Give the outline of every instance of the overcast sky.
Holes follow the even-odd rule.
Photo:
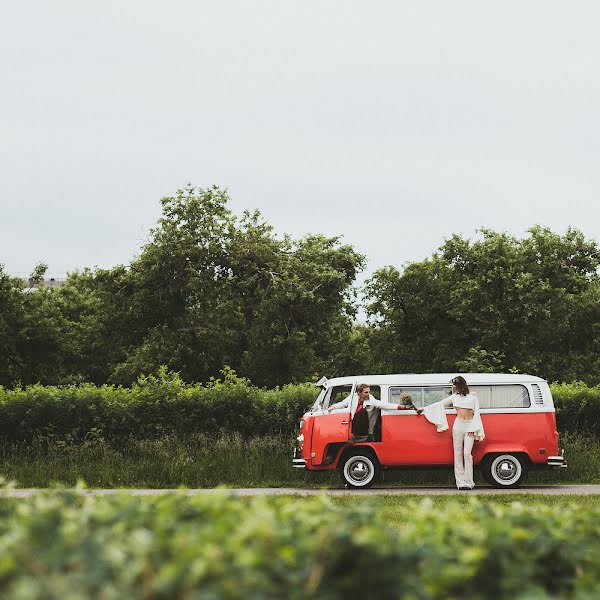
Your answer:
[[[570,224],[600,242],[598,199],[600,188],[600,3],[541,1],[489,3],[474,2],[238,1],[29,1],[4,3],[0,25],[0,262],[10,274],[28,274],[38,260],[47,262],[53,275],[88,266],[109,267],[130,262],[159,216],[159,199],[189,182],[204,188],[214,184],[228,188],[234,212],[258,208],[278,233],[339,235],[369,258],[366,276],[380,266],[425,259],[453,232],[473,237],[480,226],[521,236],[536,223],[562,233]]]

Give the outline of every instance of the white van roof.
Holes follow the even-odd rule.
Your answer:
[[[327,387],[343,385],[350,385],[354,383],[364,383],[370,385],[442,385],[449,384],[450,380],[458,373],[436,373],[434,374],[409,374],[361,375],[332,378],[328,380]],[[526,374],[467,373],[461,373],[468,385],[532,383],[546,382],[541,378]]]

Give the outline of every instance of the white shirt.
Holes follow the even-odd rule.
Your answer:
[[[475,394],[470,393],[466,396],[454,394],[441,401],[425,407],[424,414],[428,421],[437,426],[437,431],[441,432],[448,429],[448,424],[445,409],[446,407],[465,408],[473,410],[474,414],[470,425],[466,431],[474,433],[476,441],[480,441],[485,438],[485,434],[483,424],[481,418],[478,400]]]
[[[398,410],[399,404],[385,402],[378,400],[371,395],[370,395],[368,400],[363,403],[363,405],[367,410],[370,413],[374,408]],[[356,411],[358,403],[358,395],[356,392],[354,396],[350,395],[343,400],[330,406],[329,408],[334,410],[350,407],[351,415],[353,417]]]

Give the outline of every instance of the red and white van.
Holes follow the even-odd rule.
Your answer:
[[[351,487],[366,488],[373,484],[381,469],[453,466],[452,425],[457,411],[447,408],[449,429],[441,433],[421,415],[412,410],[395,410],[381,409],[373,441],[350,443],[352,406],[328,412],[328,407],[351,395],[356,404],[356,386],[362,383],[370,385],[372,397],[391,403],[399,403],[402,392],[410,393],[415,407],[423,407],[438,401],[451,393],[450,379],[456,374],[400,374],[344,377],[318,381],[320,392],[312,407],[301,419],[293,460],[294,467],[317,471],[338,469],[342,480]],[[559,452],[554,403],[546,380],[528,375],[502,374],[463,374],[470,388],[478,397],[486,435],[483,441],[475,443],[473,450],[474,464],[479,466],[485,480],[492,486],[503,488],[517,487],[522,483],[529,469],[548,467],[567,467],[563,450]]]

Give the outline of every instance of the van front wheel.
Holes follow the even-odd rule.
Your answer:
[[[519,486],[525,479],[527,475],[527,465],[523,458],[512,454],[502,454],[486,457],[481,466],[482,476],[491,486],[498,488],[514,488]]]
[[[367,488],[371,486],[376,479],[379,472],[379,463],[368,454],[357,453],[344,458],[339,470],[342,481],[350,487],[357,488]]]

